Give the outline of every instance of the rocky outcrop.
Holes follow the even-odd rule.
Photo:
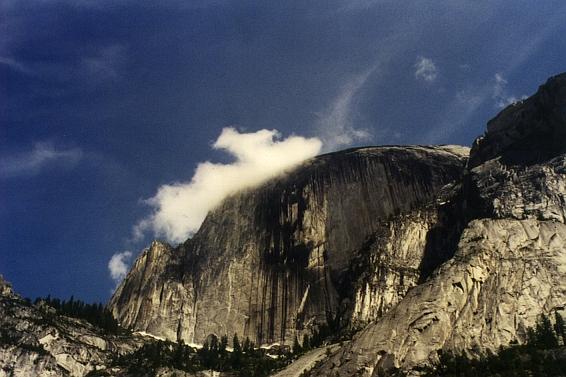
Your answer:
[[[475,141],[472,150],[469,163],[470,170],[492,159],[498,159],[506,166],[525,166],[545,162],[556,156],[566,153],[566,73],[550,78],[545,85],[540,87],[536,94],[525,100],[511,105],[506,108],[487,124],[487,132]]]
[[[566,74],[551,78],[531,99],[509,107],[489,123],[487,133],[474,144],[460,197],[463,218],[472,219],[463,233],[454,256],[434,272],[428,280],[413,289],[384,316],[368,326],[349,344],[312,371],[310,375],[363,376],[379,376],[394,368],[410,371],[413,367],[434,362],[439,350],[465,352],[476,355],[515,342],[524,342],[526,326],[532,326],[539,315],[566,308],[566,120]]]
[[[456,255],[436,272],[432,278],[410,291],[403,300],[382,318],[359,333],[352,342],[330,358],[313,374],[323,376],[379,376],[379,372],[395,368],[409,369],[436,360],[438,350],[476,352],[476,356],[487,349],[495,350],[501,345],[506,345],[515,340],[522,342],[526,339],[526,328],[535,324],[538,315],[563,307],[566,302],[566,287],[558,282],[566,281],[566,225],[557,222],[530,220],[501,220],[484,219],[472,221],[463,234]]]
[[[122,307],[119,317],[122,323],[130,327],[133,323],[135,329],[140,330],[172,340],[177,340],[177,334],[180,329],[179,318],[191,318],[193,313],[194,291],[191,279],[183,280],[183,257],[182,252],[165,243],[154,241],[149,248],[143,251],[134,264],[130,273],[127,278],[128,284],[121,284],[116,291],[110,305]],[[135,301],[128,301],[128,305],[124,305],[121,300],[130,297],[140,298]]]
[[[210,212],[195,237],[176,247],[156,241],[143,251],[109,303],[111,310],[124,326],[172,340],[200,343],[211,334],[248,336],[257,343],[288,343],[330,320],[362,329],[351,341],[314,350],[277,375],[296,376],[311,368],[310,376],[380,376],[398,368],[409,373],[436,360],[439,351],[465,352],[472,356],[525,339],[526,331],[541,313],[566,310],[566,78],[565,74],[550,79],[532,98],[510,106],[489,123],[486,134],[475,142],[467,165],[467,149],[453,146],[375,147],[353,149],[317,157],[260,186],[231,196]],[[109,336],[83,321],[61,316],[45,305],[32,305],[17,295],[0,276],[0,376],[78,376],[107,367],[111,356],[136,349],[143,342],[142,338]],[[125,376],[127,372],[116,366],[106,370],[107,375]],[[157,375],[184,374],[171,368],[162,368]]]
[[[472,181],[473,195],[470,199],[472,206],[471,213],[480,217],[526,219],[530,218],[566,222],[566,203],[565,199],[566,183],[564,176],[566,172],[566,153],[539,164],[508,166],[499,158],[488,161],[470,170],[470,177]]]
[[[566,219],[566,202],[564,198],[566,183],[564,179],[566,159],[566,73],[551,79],[533,96],[522,102],[510,106],[489,122],[486,134],[476,140],[473,146],[468,167],[470,180],[468,201],[470,214],[476,217],[555,220],[565,223]]]
[[[103,368],[110,362],[112,356],[132,351],[141,344],[141,339],[134,337],[121,337],[108,335],[86,322],[56,314],[54,309],[46,305],[32,305],[13,292],[9,284],[0,277],[0,377],[55,376],[83,376],[90,371]]]
[[[430,236],[432,229],[440,229],[450,213],[446,200],[438,201],[447,184],[460,180],[467,155],[467,148],[443,146],[439,147],[377,147],[356,149],[320,156],[261,186],[232,196],[210,213],[195,236],[175,249],[156,242],[142,254],[110,302],[113,312],[123,325],[175,340],[180,338],[189,343],[200,343],[210,334],[238,334],[260,343],[287,342],[339,313],[359,322],[367,322],[380,316],[397,303],[409,288],[414,286],[437,265],[450,257],[450,250],[438,246]]]

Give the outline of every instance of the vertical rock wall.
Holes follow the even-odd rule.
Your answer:
[[[321,156],[262,186],[231,196],[208,215],[197,234],[183,245],[160,255],[156,265],[146,256],[152,249],[142,255],[111,301],[112,311],[124,325],[169,338],[201,343],[209,333],[247,336],[259,343],[292,342],[294,336],[323,322],[344,306],[354,319],[366,321],[380,315],[396,303],[403,294],[420,279],[422,259],[427,250],[427,231],[438,222],[436,199],[443,186],[460,179],[466,159],[467,149],[456,147],[383,147],[352,150]],[[357,276],[352,276],[355,262],[369,249],[375,261],[363,276],[379,275],[366,279],[368,288],[362,293]],[[390,241],[368,244],[387,228]],[[410,235],[410,240],[400,242],[400,235]],[[404,224],[412,217],[416,222]],[[395,219],[397,225],[386,225]]]
[[[474,143],[460,196],[462,214],[460,218],[473,219],[464,230],[455,254],[428,279],[413,289],[384,316],[368,326],[350,343],[313,371],[312,376],[378,376],[393,368],[409,369],[437,360],[439,350],[465,352],[476,355],[516,342],[525,342],[527,326],[533,326],[539,314],[565,309],[566,303],[566,73],[550,79],[535,95],[523,102],[510,106],[488,124],[488,132]],[[439,234],[445,234],[451,227],[445,227]]]

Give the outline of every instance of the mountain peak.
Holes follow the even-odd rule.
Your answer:
[[[486,133],[475,141],[471,151],[469,167],[473,168],[488,160],[499,157],[506,164],[531,164],[546,161],[556,156],[566,152],[566,73],[562,73],[551,78],[539,88],[535,94],[527,99],[508,106],[494,118],[488,122]]]

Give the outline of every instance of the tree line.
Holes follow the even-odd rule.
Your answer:
[[[241,343],[236,333],[232,339],[232,350],[228,350],[228,336],[224,335],[220,338],[213,336],[209,336],[200,349],[187,345],[182,341],[176,343],[169,341],[156,340],[145,344],[137,350],[129,354],[119,356],[114,359],[112,366],[125,369],[129,375],[143,376],[148,375],[154,375],[159,368],[165,367],[192,373],[204,370],[211,370],[223,372],[232,372],[235,376],[248,377],[267,377],[274,371],[282,368],[291,362],[291,354],[283,352],[278,355],[270,354],[268,350],[256,347],[254,343],[247,338]],[[106,376],[105,371],[93,371],[87,376]]]
[[[44,298],[38,298],[34,301],[34,305],[44,302],[51,307],[55,309],[58,314],[85,320],[93,325],[98,327],[110,334],[119,334],[129,332],[121,327],[107,308],[101,303],[86,303],[80,300],[76,300],[73,296],[68,300],[62,300],[58,298],[53,298],[49,295]]]
[[[478,359],[468,358],[464,353],[456,354],[445,352],[439,353],[439,362],[431,368],[425,368],[423,375],[429,377],[435,376],[454,377],[496,376],[501,377],[531,377],[564,376],[566,372],[566,358],[564,354],[564,346],[566,346],[566,327],[563,317],[555,310],[554,315],[554,325],[548,316],[544,315],[540,316],[535,326],[527,328],[526,335],[526,341],[524,345],[512,344],[506,348],[502,347],[495,353],[490,353]]]
[[[305,335],[301,344],[295,336],[293,346],[275,346],[270,349],[259,348],[247,336],[242,342],[236,333],[231,339],[232,349],[229,349],[229,339],[227,335],[219,337],[211,335],[207,338],[201,348],[196,348],[186,344],[182,340],[176,343],[171,341],[155,340],[147,343],[137,350],[129,354],[117,356],[112,363],[112,366],[122,368],[130,375],[142,376],[155,374],[159,368],[173,368],[177,370],[193,373],[204,370],[211,370],[223,372],[229,372],[236,376],[247,377],[265,377],[289,364],[296,358],[308,351],[323,344],[325,337],[330,333],[330,327],[323,326],[318,330],[314,331],[311,336]],[[105,371],[93,371],[87,376],[106,376]]]

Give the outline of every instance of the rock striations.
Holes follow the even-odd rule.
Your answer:
[[[476,141],[472,149],[461,193],[463,217],[471,220],[463,232],[453,258],[439,267],[428,280],[411,290],[394,308],[360,332],[348,345],[335,353],[310,373],[314,376],[380,376],[395,368],[407,370],[436,360],[439,350],[477,354],[516,342],[525,342],[526,328],[534,325],[538,315],[566,309],[566,73],[551,79],[532,97],[523,102],[510,106],[489,123],[487,133]]]
[[[324,155],[311,160],[284,175],[260,187],[233,195],[210,213],[195,236],[175,249],[156,241],[140,256],[110,302],[113,312],[123,325],[175,340],[181,339],[189,343],[202,343],[209,334],[239,334],[261,344],[280,342],[292,343],[294,336],[326,322],[328,317],[346,316],[355,321],[366,322],[377,318],[400,300],[408,289],[414,286],[434,267],[449,257],[443,249],[436,248],[429,236],[431,229],[441,227],[445,216],[436,201],[446,185],[461,179],[468,149],[460,147],[400,147],[394,146],[356,149]]]
[[[525,330],[541,314],[566,307],[566,196],[566,74],[551,78],[533,97],[508,107],[489,123],[487,133],[475,142],[468,160],[468,149],[451,146],[425,147],[376,147],[348,150],[318,157],[261,186],[229,197],[210,213],[195,236],[176,248],[156,242],[143,252],[109,304],[123,325],[175,340],[200,343],[210,334],[240,334],[263,344],[278,342],[287,343],[331,320],[364,329],[348,344],[311,371],[312,375],[376,376],[395,367],[407,370],[434,361],[439,350],[461,350],[477,354],[525,338]]]
[[[232,195],[211,211],[194,237],[175,247],[156,241],[141,253],[108,305],[123,326],[175,341],[200,344],[211,334],[247,337],[259,344],[288,343],[330,323],[341,328],[360,329],[350,341],[309,352],[277,376],[297,376],[307,369],[310,376],[381,376],[398,369],[411,374],[437,360],[440,351],[463,351],[473,356],[516,342],[525,342],[527,327],[532,326],[540,314],[566,309],[566,73],[549,79],[531,98],[508,107],[489,123],[485,135],[477,139],[471,150],[454,146],[399,146],[359,148],[319,156],[260,186]],[[0,322],[3,340],[0,346],[0,376],[47,375],[80,376],[107,363],[110,354],[130,351],[141,342],[135,338],[103,337],[87,323],[49,314],[49,308],[34,307],[13,293],[9,285],[0,279]]]
[[[42,303],[34,306],[13,292],[11,286],[0,277],[0,377],[22,377],[37,376],[80,377],[94,370],[105,368],[113,356],[130,352],[138,347],[143,342],[140,337],[109,335],[85,321],[56,314],[54,309]]]

